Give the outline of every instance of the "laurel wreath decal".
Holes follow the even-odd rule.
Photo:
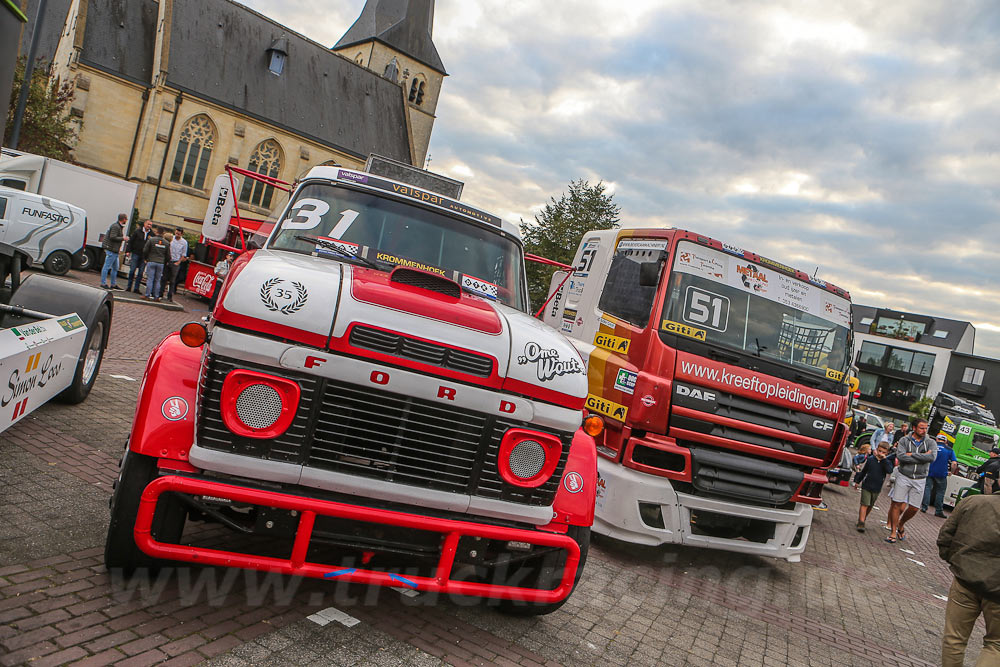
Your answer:
[[[305,286],[301,283],[292,281],[291,284],[295,289],[295,299],[289,303],[282,305],[276,302],[272,296],[272,291],[284,280],[278,276],[265,281],[262,285],[260,291],[260,298],[267,309],[273,312],[279,312],[285,315],[289,315],[295,313],[303,307],[307,301],[308,297],[308,292]],[[289,299],[292,293],[288,292]]]

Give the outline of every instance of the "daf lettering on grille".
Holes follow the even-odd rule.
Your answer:
[[[695,399],[705,401],[714,402],[718,399],[716,393],[702,389],[689,387],[679,384],[675,384],[678,395],[685,396]]]

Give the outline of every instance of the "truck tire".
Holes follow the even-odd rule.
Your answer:
[[[499,610],[510,615],[525,616],[537,616],[551,613],[563,606],[572,594],[579,582],[586,562],[590,544],[591,532],[591,527],[570,526],[567,535],[573,538],[580,547],[580,559],[576,573],[572,591],[563,600],[553,603],[536,603],[508,600],[501,600],[499,604]],[[558,581],[563,570],[564,553],[560,550],[546,555],[541,563],[538,579],[538,585],[543,587],[554,586]]]
[[[135,453],[127,448],[120,463],[120,472],[110,500],[111,515],[105,545],[104,560],[107,570],[119,569],[128,576],[140,568],[158,569],[167,562],[147,555],[136,546],[133,532],[142,493],[147,485],[156,478],[157,468],[156,458]],[[177,543],[182,533],[187,513],[176,500],[165,494],[159,500],[152,527],[152,536],[161,541]]]
[[[90,270],[94,266],[95,260],[94,256],[85,248],[73,255],[73,269],[84,271]]]
[[[69,252],[62,250],[56,250],[49,254],[44,263],[44,268],[47,273],[59,276],[65,275],[72,268],[73,260]]]
[[[97,312],[92,321],[88,323],[88,332],[78,360],[76,370],[71,385],[61,392],[56,398],[61,402],[72,404],[78,404],[87,398],[96,380],[107,344],[110,326],[110,313],[107,307],[102,307]]]

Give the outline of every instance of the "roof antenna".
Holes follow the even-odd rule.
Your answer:
[[[818,269],[819,267],[817,266],[812,276],[814,280],[817,279]]]

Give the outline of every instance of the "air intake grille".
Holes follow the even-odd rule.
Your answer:
[[[390,280],[395,283],[404,284],[436,292],[456,298],[460,298],[461,290],[458,284],[451,280],[428,273],[405,268],[397,268],[392,272]]]
[[[493,359],[486,356],[422,341],[405,336],[364,326],[355,326],[351,331],[349,341],[353,346],[380,352],[481,377],[489,377],[493,370]]]
[[[199,446],[264,459],[287,461],[315,468],[397,483],[538,506],[551,505],[565,468],[572,434],[553,433],[563,442],[562,456],[552,478],[538,488],[518,488],[503,482],[496,463],[501,442],[508,428],[538,428],[521,422],[503,421],[489,415],[401,395],[370,387],[304,376],[241,361],[212,357],[202,380],[202,396],[198,430]],[[297,381],[302,389],[299,409],[289,431],[272,441],[235,437],[223,424],[220,412],[221,389],[225,376],[236,367],[257,370]]]

